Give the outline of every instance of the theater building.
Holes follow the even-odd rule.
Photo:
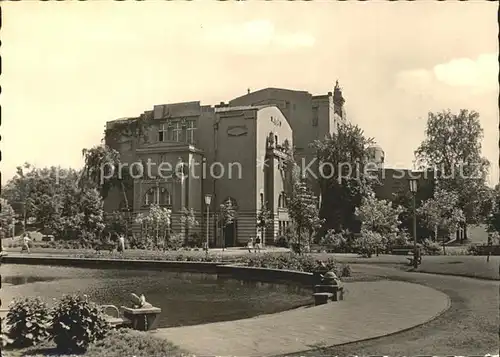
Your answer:
[[[334,131],[341,120],[345,120],[344,103],[340,89],[337,84],[333,92],[323,96],[313,96],[307,92],[273,88],[263,89],[215,106],[203,105],[198,102],[189,102],[158,105],[137,117],[115,120],[107,123],[105,141],[107,145],[117,150],[131,177],[126,177],[125,194],[118,187],[111,190],[105,200],[105,211],[109,212],[126,209],[127,205],[134,215],[148,210],[152,203],[172,209],[172,229],[184,235],[186,231],[181,222],[182,208],[193,209],[200,225],[194,231],[204,238],[208,227],[210,246],[215,247],[245,245],[250,237],[255,237],[257,233],[257,215],[263,205],[267,205],[273,216],[273,224],[266,231],[264,244],[272,244],[290,222],[286,207],[285,172],[280,162],[287,156],[286,147],[296,147],[296,159],[310,160],[315,156],[308,143]],[[225,200],[231,200],[237,212],[235,222],[223,229],[218,222],[219,207]],[[205,195],[211,195],[210,205],[206,204]]]

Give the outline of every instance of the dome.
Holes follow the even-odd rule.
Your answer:
[[[378,165],[382,165],[384,163],[385,159],[385,153],[381,146],[377,145],[372,145],[367,148],[368,154],[368,161],[374,163]]]

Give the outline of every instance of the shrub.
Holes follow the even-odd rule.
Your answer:
[[[167,249],[172,250],[176,250],[180,249],[183,245],[184,243],[184,239],[182,235],[177,233],[173,233],[175,234],[171,234],[168,240],[167,245]]]
[[[440,254],[442,250],[442,246],[437,242],[435,242],[429,239],[425,239],[423,243],[423,248],[426,255],[440,255]]]
[[[478,245],[473,244],[469,244],[467,248],[467,253],[470,255],[479,255],[479,250],[477,246]]]
[[[348,231],[336,232],[333,230],[328,230],[325,236],[320,240],[320,244],[324,246],[328,252],[344,253],[348,252],[349,248]]]
[[[135,331],[128,329],[120,329],[113,331],[103,339],[90,346],[85,356],[88,357],[118,357],[135,356],[139,357],[154,356],[187,356],[188,354],[184,352],[178,347],[169,342],[164,339],[157,338],[146,332]]]
[[[1,318],[1,329],[0,333],[1,337],[1,345],[2,349],[6,347],[7,345],[12,344],[13,340],[9,337],[9,330],[10,330],[8,326],[5,318]]]
[[[244,264],[251,267],[257,267],[273,269],[296,270],[294,271],[312,272],[316,271],[320,267],[319,262],[308,255],[288,254],[281,254],[279,255],[267,253],[260,255],[254,255],[248,256],[243,259]],[[327,269],[337,272],[337,264],[331,257],[329,259],[323,262]]]
[[[194,248],[198,248],[202,246],[203,242],[203,240],[197,232],[190,234],[187,238],[185,243],[185,247]]]
[[[352,273],[352,271],[350,265],[346,264],[344,265],[343,265],[340,273],[340,277],[351,277]]]
[[[10,307],[7,316],[7,323],[9,326],[8,338],[12,339],[12,345],[19,348],[22,348],[36,345],[45,340],[49,337],[50,318],[48,306],[39,298],[27,298],[14,301]]]
[[[295,253],[299,254],[302,253],[306,253],[310,252],[310,247],[306,239],[302,239],[300,242],[296,241],[291,243],[290,246],[291,250]]]
[[[282,235],[278,237],[275,244],[277,247],[288,248],[289,248],[289,243],[287,237],[283,235]]]
[[[356,240],[354,245],[358,252],[360,254],[364,257],[371,257],[375,252],[377,248],[381,248],[382,241],[382,237],[379,233],[367,230],[362,230],[361,234]]]
[[[51,332],[55,343],[60,350],[66,352],[84,352],[90,344],[104,338],[110,329],[110,325],[108,324],[100,307],[89,301],[86,296],[73,296],[65,295],[58,303],[54,309],[53,315]]]

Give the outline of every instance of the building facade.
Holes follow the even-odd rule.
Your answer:
[[[341,91],[337,84],[334,92],[323,96],[313,96],[307,92],[270,88],[258,91],[215,106],[202,105],[198,102],[190,102],[156,105],[136,118],[126,118],[107,122],[105,143],[119,152],[129,184],[111,190],[105,200],[105,212],[127,209],[135,214],[147,212],[153,203],[172,210],[172,229],[181,234],[197,234],[204,238],[208,230],[210,246],[215,247],[245,245],[250,238],[258,235],[257,218],[260,209],[265,206],[272,212],[272,224],[265,231],[264,244],[271,244],[284,231],[290,221],[286,207],[286,177],[282,162],[288,154],[287,147],[296,147],[298,159],[312,160],[314,153],[308,144],[333,132],[338,124],[345,116]],[[220,204],[228,200],[232,202],[236,210],[236,220],[223,229],[218,216]],[[192,209],[200,226],[187,232],[181,220],[183,209]],[[211,195],[211,204],[206,206],[205,195]]]

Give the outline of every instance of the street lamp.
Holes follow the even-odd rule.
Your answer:
[[[414,248],[413,265],[415,269],[418,268],[418,263],[417,244],[416,219],[416,193],[418,188],[417,187],[417,179],[410,179],[409,181],[409,185],[410,191],[412,194],[413,217],[413,228]]]
[[[207,254],[208,254],[209,242],[209,208],[211,203],[212,195],[210,194],[206,194],[205,197],[206,210],[207,214],[206,223],[206,236],[205,249]]]

